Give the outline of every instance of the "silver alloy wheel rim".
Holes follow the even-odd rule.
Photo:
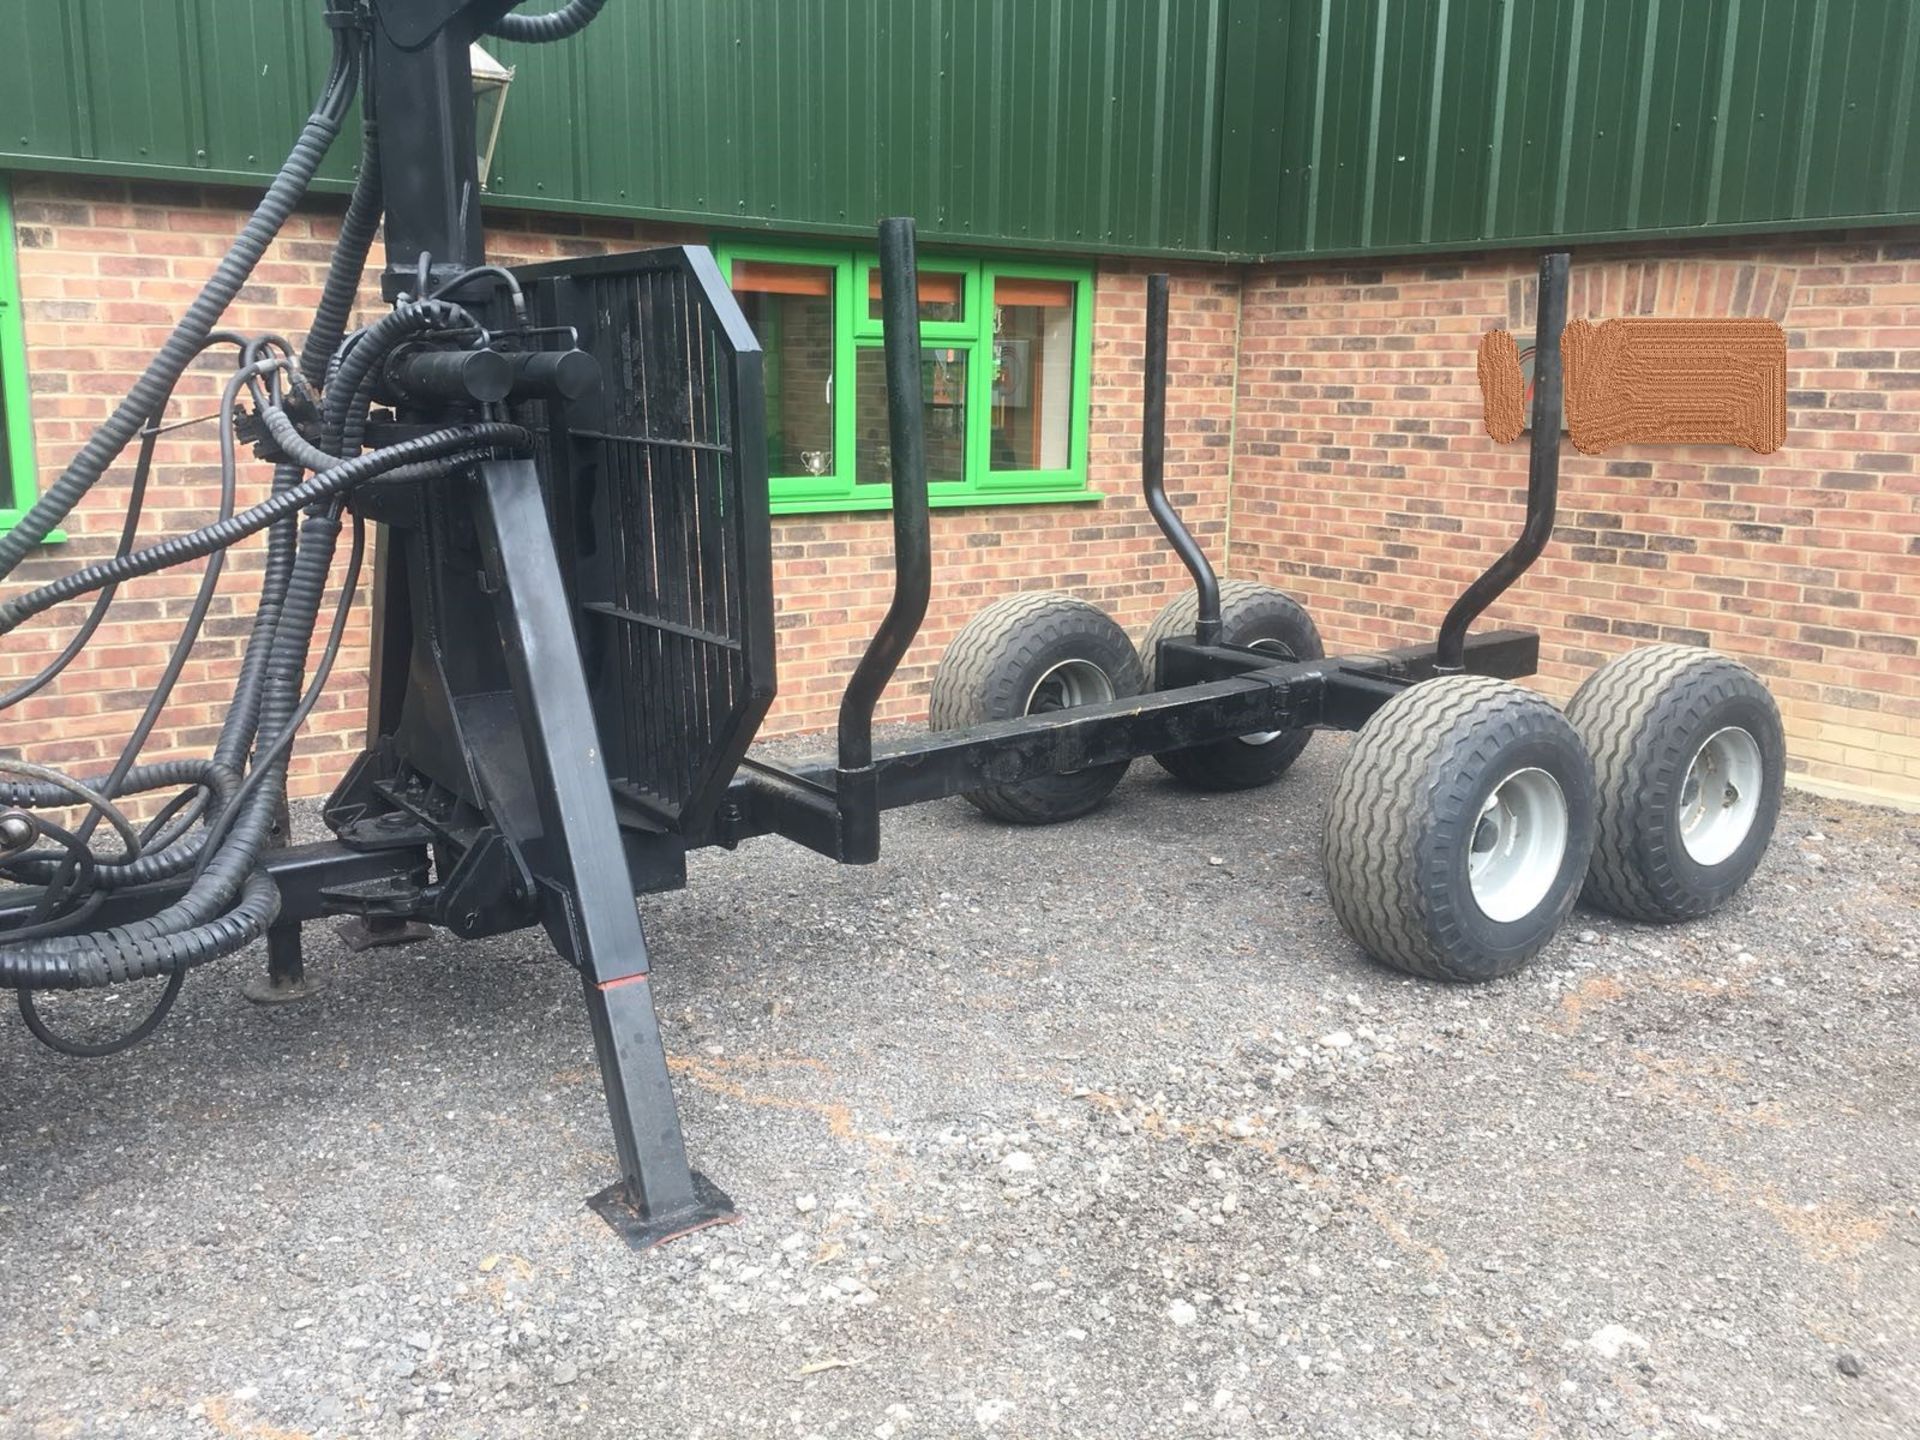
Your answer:
[[[1748,730],[1729,725],[1708,736],[1690,762],[1681,789],[1679,808],[1679,834],[1688,856],[1697,864],[1708,868],[1723,863],[1739,849],[1753,829],[1760,804],[1764,767],[1758,743]]]
[[[1112,700],[1116,696],[1111,680],[1098,665],[1082,659],[1068,659],[1055,664],[1040,676],[1027,697],[1024,713],[1030,715],[1051,713]]]
[[[1289,647],[1277,640],[1260,640],[1252,643],[1248,648],[1266,653],[1274,654],[1286,660],[1297,659]],[[1285,730],[1271,730],[1237,737],[1240,743],[1250,746],[1265,746],[1289,733]]]
[[[1092,662],[1076,659],[1060,661],[1043,673],[1029,694],[1024,713],[1030,715],[1051,713],[1112,700],[1115,694],[1111,681],[1104,670]],[[1082,773],[1077,769],[1062,774]]]
[[[1533,912],[1550,893],[1565,854],[1569,825],[1565,796],[1555,777],[1536,766],[1512,772],[1494,786],[1483,805],[1471,837],[1468,861],[1469,886],[1476,905],[1492,921],[1511,924]]]

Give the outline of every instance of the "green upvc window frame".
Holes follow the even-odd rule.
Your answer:
[[[989,260],[983,263],[984,353],[978,376],[969,378],[974,391],[969,403],[977,403],[990,428],[990,407],[994,374],[993,353],[996,284],[1000,278],[1064,282],[1075,285],[1069,408],[1068,465],[1065,470],[991,468],[990,456],[983,458],[978,490],[983,496],[1045,499],[1063,476],[1073,476],[1084,490],[1088,483],[1092,343],[1093,275],[1091,267]],[[1087,499],[1105,498],[1089,491]]]
[[[967,342],[978,340],[981,323],[981,262],[931,254],[918,262],[917,269],[922,276],[932,273],[960,275],[962,321],[921,320],[922,341],[932,346],[943,341]],[[872,294],[879,267],[877,255],[856,254],[854,264],[856,302],[854,308],[854,331],[857,339],[880,341],[884,338],[883,322],[872,314]]]
[[[1092,267],[936,252],[920,259],[920,270],[962,275],[963,322],[922,322],[922,340],[928,347],[963,349],[968,357],[965,474],[961,481],[929,482],[929,506],[951,508],[1049,503],[1097,503],[1106,497],[1089,486],[1090,411],[1094,277]],[[1067,466],[1044,470],[994,470],[991,464],[991,444],[995,284],[1000,277],[1073,283],[1075,289]],[[890,510],[889,487],[856,479],[857,352],[883,344],[883,325],[869,316],[869,283],[878,258],[869,251],[823,245],[767,243],[756,239],[723,237],[714,244],[721,273],[731,282],[734,261],[813,266],[833,270],[834,353],[833,470],[825,475],[772,476],[769,507],[775,516]]]
[[[0,427],[0,533],[12,529],[38,496],[21,303],[15,254],[16,237],[9,176],[0,171],[0,397],[4,402],[4,425]],[[65,537],[57,531],[46,537],[49,544]]]
[[[832,270],[833,352],[833,469],[824,475],[786,475],[770,477],[770,507],[773,514],[812,513],[848,508],[840,502],[854,490],[854,449],[856,433],[852,383],[855,362],[854,303],[851,258],[823,248],[749,242],[719,248],[715,257],[723,276],[731,285],[734,263],[739,260]]]

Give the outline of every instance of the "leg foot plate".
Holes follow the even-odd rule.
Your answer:
[[[631,1204],[625,1182],[617,1182],[588,1199],[587,1206],[598,1214],[635,1249],[645,1251],[709,1226],[737,1223],[739,1216],[728,1196],[696,1170],[693,1174],[696,1195],[693,1205],[663,1216],[645,1217]]]
[[[276,1005],[296,1003],[314,998],[325,987],[309,973],[293,979],[259,973],[244,984],[242,994],[248,1000],[259,1005]]]

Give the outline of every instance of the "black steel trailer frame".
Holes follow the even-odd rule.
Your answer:
[[[266,940],[269,981],[283,995],[302,990],[301,925],[326,916],[358,916],[378,939],[417,921],[476,937],[541,925],[581,978],[618,1150],[620,1177],[590,1202],[637,1245],[731,1218],[732,1202],[689,1166],[649,984],[651,964],[634,897],[683,885],[688,850],[777,834],[846,864],[877,859],[886,809],[1259,732],[1315,727],[1353,730],[1416,681],[1461,670],[1514,679],[1536,670],[1538,637],[1514,629],[1471,635],[1468,627],[1538,556],[1554,526],[1567,256],[1542,259],[1531,459],[1523,525],[1517,542],[1455,601],[1433,641],[1370,655],[1297,661],[1221,643],[1220,582],[1164,488],[1169,279],[1149,277],[1141,467],[1144,500],[1196,587],[1198,624],[1159,655],[1168,688],[1076,709],[875,744],[874,710],[925,618],[933,573],[922,430],[916,260],[911,221],[880,225],[895,565],[893,600],[844,691],[834,754],[787,766],[748,752],[774,688],[770,533],[759,348],[707,252],[695,246],[527,268],[509,278],[484,266],[468,96],[467,45],[507,4],[388,0],[371,40],[389,173],[387,296],[436,285],[517,343],[503,367],[427,347],[398,354],[387,371],[387,441],[506,407],[540,438],[536,456],[485,461],[450,479],[367,483],[351,502],[381,524],[368,745],[325,808],[335,840],[280,849],[264,861],[282,902]],[[107,894],[89,924],[119,924],[163,909],[181,889],[172,881]],[[0,939],[31,910],[0,907]]]
[[[632,897],[683,885],[688,850],[777,834],[845,864],[877,860],[883,810],[1257,732],[1301,728],[1357,729],[1406,686],[1454,670],[1518,679],[1537,669],[1538,636],[1510,629],[1468,636],[1469,622],[1522,574],[1551,534],[1555,508],[1560,391],[1554,315],[1565,306],[1566,256],[1547,256],[1541,268],[1542,325],[1530,476],[1521,539],[1454,604],[1436,640],[1375,654],[1276,663],[1270,654],[1218,644],[1219,581],[1165,492],[1162,461],[1167,363],[1168,278],[1149,277],[1141,479],[1148,507],[1195,581],[1200,617],[1194,638],[1166,641],[1161,661],[1171,688],[1094,705],[875,745],[873,711],[926,613],[933,573],[916,382],[919,346],[912,226],[896,220],[880,230],[890,392],[896,580],[892,604],[845,689],[834,754],[785,766],[744,751],[751,730],[727,740],[741,752],[695,825],[679,828],[610,781],[578,636],[580,624],[537,464],[527,460],[482,463],[455,498],[380,492],[363,503],[392,527],[383,555],[376,675],[389,681],[372,699],[374,740],[325,807],[336,840],[281,849],[265,862],[283,900],[266,946],[272,984],[296,993],[303,980],[300,926],[327,916],[356,916],[381,930],[419,921],[474,938],[542,923],[581,975],[620,1160],[621,1178],[591,1203],[637,1244],[649,1244],[731,1215],[731,1201],[689,1167],[647,980],[651,964]],[[431,750],[485,772],[479,806],[406,765],[399,751],[410,687],[391,681],[416,667],[422,649],[453,656],[498,649],[508,689],[483,689],[484,710],[462,725],[411,737],[414,760]],[[470,522],[486,564],[478,576],[448,565],[439,576],[492,601],[492,616],[440,602],[416,608],[408,588],[426,578],[404,561],[410,548]],[[727,522],[752,559],[765,554],[770,523],[763,469]],[[180,887],[165,883],[114,893],[94,923],[122,924],[165,907]],[[718,278],[701,253],[672,250],[646,256],[646,268]],[[524,272],[529,284],[634,266],[634,256]],[[750,687],[753,724],[772,697],[771,654],[762,635],[767,672]],[[27,912],[0,910],[0,928]]]

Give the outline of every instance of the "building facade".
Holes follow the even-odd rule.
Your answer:
[[[882,707],[882,719],[921,720],[928,678],[948,640],[984,603],[1019,587],[1067,588],[1104,606],[1136,635],[1185,581],[1138,498],[1145,274],[1172,270],[1169,488],[1224,573],[1280,584],[1306,601],[1330,646],[1365,648],[1420,637],[1519,525],[1526,446],[1494,444],[1481,423],[1474,351],[1486,328],[1530,329],[1535,249],[1550,235],[1577,240],[1571,316],[1741,314],[1779,320],[1791,343],[1789,441],[1775,454],[1658,446],[1563,458],[1561,530],[1549,554],[1488,618],[1543,632],[1543,687],[1562,696],[1603,658],[1653,638],[1714,645],[1759,669],[1781,698],[1796,778],[1834,793],[1920,804],[1920,488],[1920,144],[1906,145],[1920,23],[1897,7],[1833,4],[1827,33],[1770,37],[1732,6],[1485,7],[1486,16],[1311,4],[868,6],[793,6],[777,25],[753,25],[748,6],[634,1],[576,64],[523,50],[492,175],[491,249],[510,262],[673,242],[712,245],[767,350],[780,686],[770,733],[822,729],[892,583],[871,255],[858,216],[908,209],[921,216],[936,590],[926,626]],[[0,381],[7,446],[0,524],[60,468],[136,375],[242,222],[271,147],[111,95],[68,26],[66,109],[45,97],[0,102],[8,208],[0,245]],[[6,713],[0,746],[82,772],[111,760],[191,602],[197,575],[169,573],[132,585],[63,682]],[[144,522],[153,536],[204,522],[218,506],[217,381],[191,373],[170,408]],[[257,552],[241,549],[147,756],[206,750],[229,693]],[[324,193],[303,206],[229,314],[236,328],[299,330],[316,299],[342,204]],[[223,95],[265,131],[293,124],[235,80],[263,52],[305,64],[300,31],[265,21],[245,39],[172,31],[189,97]],[[365,607],[293,768],[296,793],[322,794],[362,740]],[[128,493],[122,466],[10,584],[31,584],[112,552]],[[785,113],[779,76],[839,45],[856,51],[878,78],[857,96]],[[30,675],[61,646],[83,609],[66,607],[0,645],[0,679]],[[622,85],[618,60],[680,54],[664,96]],[[728,113],[700,160],[671,118]],[[665,139],[621,148],[587,112]]]

